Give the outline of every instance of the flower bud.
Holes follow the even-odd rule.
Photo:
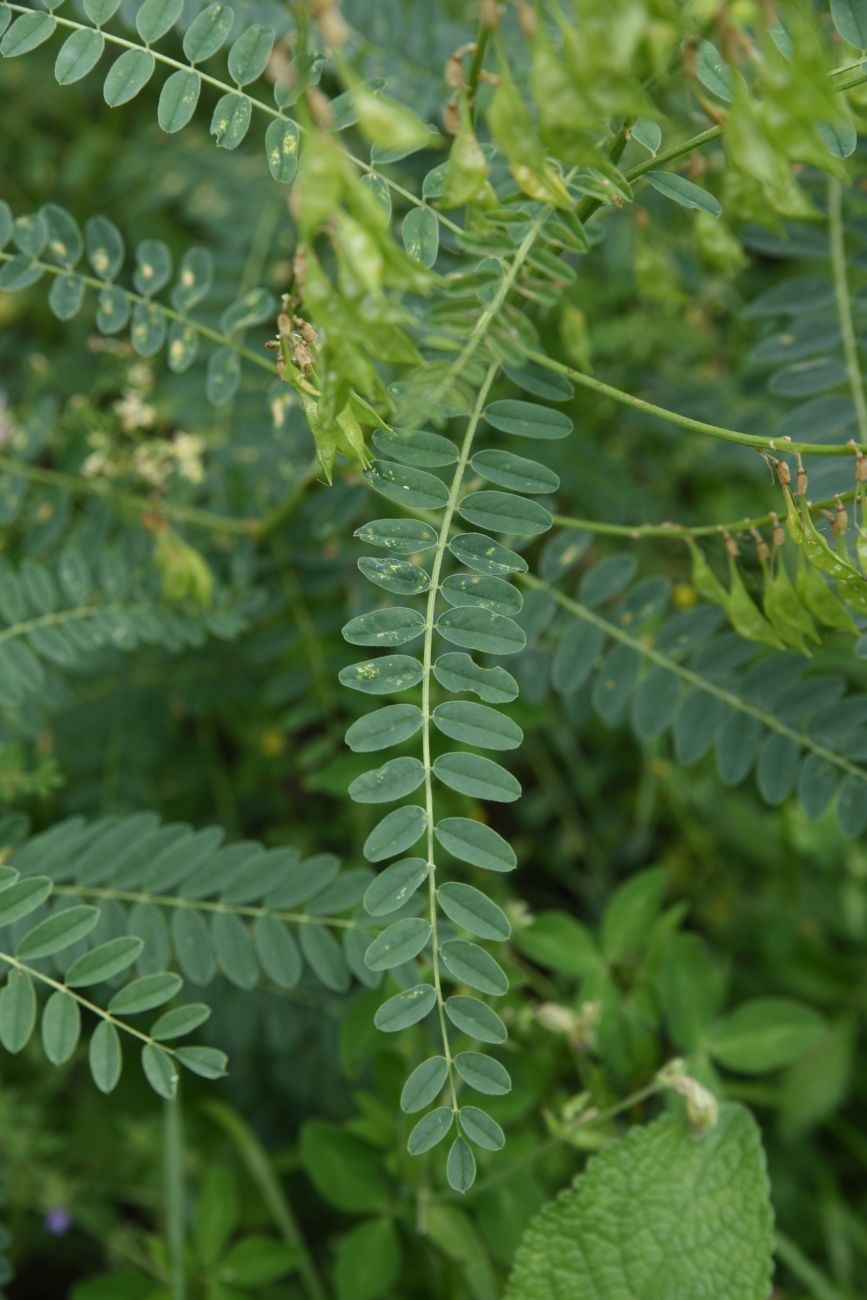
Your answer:
[[[676,1092],[685,1099],[688,1120],[697,1133],[701,1134],[714,1127],[718,1120],[719,1110],[718,1101],[710,1091],[685,1071],[685,1063],[676,1057],[658,1072],[657,1077],[660,1083]]]

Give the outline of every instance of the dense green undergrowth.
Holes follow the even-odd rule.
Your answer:
[[[0,4],[0,87],[15,116],[0,192],[0,795],[1,1286],[12,1300],[51,1294],[76,1299],[543,1300],[857,1300],[865,1265],[861,1065],[867,882],[867,458],[867,211],[860,130],[867,108],[867,5],[653,0],[353,0],[142,0]]]

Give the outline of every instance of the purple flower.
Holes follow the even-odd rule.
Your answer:
[[[59,1237],[65,1235],[69,1230],[72,1224],[71,1216],[66,1208],[61,1206],[55,1206],[47,1210],[44,1217],[44,1226],[51,1235]]]

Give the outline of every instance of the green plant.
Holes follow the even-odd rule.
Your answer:
[[[795,1222],[783,1149],[792,1135],[843,1124],[863,997],[848,945],[863,937],[861,844],[867,821],[867,716],[861,699],[867,638],[867,410],[861,356],[864,329],[862,157],[867,9],[861,0],[780,6],[674,2],[373,4],[48,1],[0,5],[0,74],[16,94],[95,114],[77,162],[95,193],[38,163],[41,140],[68,128],[31,126],[0,203],[0,352],[12,376],[0,419],[0,643],[2,871],[0,1041],[26,1078],[38,1033],[48,1061],[74,1071],[83,1054],[100,1092],[140,1095],[123,1068],[125,1038],[164,1108],[162,1237],[116,1238],[109,1271],[73,1294],[233,1295],[382,1296],[649,1296],[765,1299],[777,1246],[785,1295],[854,1296],[852,1256],[866,1247],[849,1221],[828,1282],[784,1227],[776,1238],[759,1128],[742,1103],[780,1111],[768,1148],[783,1223]],[[846,864],[847,889],[811,912],[781,869],[753,906],[718,866],[725,848],[751,873],[766,835],[780,836],[780,855]],[[274,1222],[279,1242],[235,1199],[226,1165],[197,1169],[198,1209],[188,1207],[202,1104],[225,1131]],[[302,1175],[334,1213],[312,1247],[283,1186]],[[181,1130],[180,1071],[221,1080],[229,1060],[230,1110],[189,1078],[192,1147]],[[305,1094],[293,1052],[353,1081]],[[270,1089],[292,1095],[292,1133],[282,1132]],[[12,1222],[44,1201],[41,1190],[11,1201]],[[244,147],[254,122],[264,126],[264,156]]]

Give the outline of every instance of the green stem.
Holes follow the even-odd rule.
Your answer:
[[[807,1291],[816,1300],[844,1300],[843,1295],[808,1258],[797,1244],[787,1235],[778,1230],[776,1234],[776,1253],[778,1258],[792,1275]]]
[[[157,307],[166,318],[189,327],[202,336],[223,347],[229,348],[249,362],[265,370],[273,377],[277,377],[276,364],[239,343],[232,335],[211,328],[153,298],[148,298],[122,286],[64,267],[34,259],[29,263],[43,272],[55,276],[75,275],[84,285],[99,290],[120,287],[130,302]],[[0,250],[0,262],[10,262],[17,255]]]
[[[485,23],[481,23],[479,30],[467,78],[467,94],[471,123],[475,123],[477,105],[476,101],[479,82],[492,29]]]
[[[799,453],[823,456],[851,456],[856,448],[867,452],[867,443],[860,447],[853,441],[843,444],[830,445],[799,442],[786,438],[781,438],[778,446],[775,439],[759,435],[751,435],[732,429],[704,422],[646,401],[553,359],[538,351],[528,351],[528,359],[545,368],[566,376],[573,382],[617,402],[661,419],[671,424],[727,441],[777,455],[784,453]]]
[[[289,1200],[275,1174],[266,1152],[252,1130],[241,1117],[223,1103],[211,1100],[204,1103],[204,1107],[234,1142],[274,1221],[287,1245],[298,1253],[298,1272],[310,1300],[328,1300],[328,1293],[309,1251]]]
[[[517,1171],[534,1163],[542,1156],[568,1140],[566,1136],[556,1135],[536,1144],[521,1158],[501,1168],[494,1174],[475,1184],[467,1196],[474,1196],[512,1177]],[[657,1079],[604,1110],[588,1114],[586,1118],[579,1117],[574,1124],[574,1131],[584,1130],[610,1120],[642,1103],[663,1090],[664,1085]],[[436,1201],[465,1200],[463,1195],[446,1192],[431,1198]]]
[[[0,471],[46,486],[62,488],[72,494],[94,496],[104,500],[121,511],[127,511],[138,517],[150,513],[217,534],[248,537],[259,542],[264,541],[293,516],[307,488],[318,474],[318,463],[314,460],[299,473],[286,497],[261,519],[228,517],[205,510],[155,498],[151,499],[119,489],[103,480],[89,479],[59,470],[37,466],[0,454]]]
[[[294,924],[315,924],[350,929],[374,930],[378,928],[375,922],[360,922],[354,919],[292,911],[270,909],[260,906],[226,904],[220,901],[208,901],[175,895],[158,895],[141,891],[123,890],[107,887],[83,886],[77,885],[55,885],[52,891],[54,895],[117,901],[129,903],[144,903],[160,907],[229,914],[253,919],[264,916],[269,916],[282,921]]]
[[[179,1093],[173,1100],[164,1102],[163,1140],[164,1144],[164,1167],[167,1232],[171,1271],[173,1300],[186,1300],[187,1293],[184,1255],[185,1237],[185,1222],[184,1155],[181,1102]]]
[[[724,133],[724,125],[717,124],[700,132],[681,143],[629,169],[625,174],[630,183],[650,171],[659,169],[670,163],[674,162],[706,144],[720,138]],[[842,93],[863,83],[867,78],[867,74],[860,70],[857,75],[844,82],[834,81],[833,88],[837,93]],[[829,72],[828,76],[833,79],[843,73],[863,68],[863,61],[859,59],[857,63],[844,65]]]
[[[554,524],[567,529],[628,538],[635,541],[647,538],[665,538],[675,540],[691,537],[711,536],[725,533],[736,534],[766,527],[774,523],[776,512],[732,521],[694,526],[689,526],[671,522],[664,522],[658,525],[650,524],[631,525],[605,522],[555,514],[553,518]],[[807,505],[811,513],[833,509],[839,501],[850,501],[856,496],[856,488]]]
[[[277,120],[300,125],[280,109],[251,95],[238,85],[224,81],[203,72],[199,67],[173,58],[149,46],[125,38],[90,24],[85,24],[53,14],[57,25],[75,31],[87,31],[100,30],[106,42],[130,50],[147,50],[156,61],[175,70],[193,71],[200,80],[224,94],[237,94],[247,99],[253,109]],[[380,177],[390,189],[414,206],[429,209],[440,223],[460,234],[461,229],[456,223],[404,188],[390,179],[371,164],[346,151],[347,158],[361,170]],[[30,7],[9,2],[6,7],[14,13],[23,14],[32,12]]]
[[[152,500],[117,488],[104,480],[90,479],[62,471],[34,465],[0,454],[0,472],[46,486],[61,488],[73,494],[95,496],[122,510],[129,511],[139,516],[148,512],[215,533],[239,536],[261,536],[264,525],[255,520],[226,517],[204,510],[160,500],[156,497]]]
[[[844,356],[849,384],[856,412],[860,441],[867,444],[867,405],[854,325],[848,280],[843,226],[842,205],[843,186],[837,178],[829,177],[827,184],[828,222],[831,263],[837,312],[842,338]]]
[[[495,362],[489,368],[478,394],[466,430],[455,469],[441,525],[432,566],[426,607],[423,655],[422,702],[423,725],[422,730],[422,760],[424,768],[424,796],[427,825],[427,850],[433,981],[444,1056],[446,1060],[453,1112],[457,1117],[458,1109],[457,1094],[442,987],[439,954],[431,748],[431,685],[433,658],[433,640],[441,571],[453,518],[457,506],[465,471],[469,460],[476,431],[491,387],[499,369],[499,362]]]
[[[614,140],[609,152],[609,159],[612,164],[616,164],[622,155],[630,138],[630,133],[633,122],[631,119],[624,123]],[[578,205],[576,212],[577,217],[582,223],[587,221],[603,204],[602,200],[591,195],[585,195]]]
[[[713,696],[730,708],[753,717],[765,727],[785,737],[846,773],[867,784],[867,771],[812,738],[787,725],[774,715],[747,701],[686,667],[638,637],[630,634],[601,615],[564,594],[549,584],[528,574],[518,575],[520,583],[532,588],[548,592],[562,607],[581,619],[595,626],[607,636],[632,649],[655,665],[665,668],[690,686]]]
[[[118,601],[110,604],[97,606],[95,605],[81,606],[66,610],[52,612],[8,627],[0,631],[0,643],[26,635],[32,631],[64,624],[88,617],[97,612],[130,611],[131,606],[125,606]],[[145,610],[149,607],[143,602],[131,608],[136,612]]]
[[[478,317],[461,351],[433,392],[425,396],[425,404],[428,409],[435,407],[454,382],[465,370],[503,306],[507,297],[542,228],[553,210],[546,206],[536,218],[517,250],[508,271],[504,276],[494,297]]]
[[[627,180],[631,182],[641,177],[649,171],[660,169],[669,163],[675,161],[708,143],[721,137],[723,130],[722,126],[716,125],[699,133],[680,144],[664,152],[651,157],[647,160],[630,168],[625,174]]]
[[[10,954],[0,951],[0,961],[54,990],[68,995],[81,1007],[99,1018],[112,1024],[115,1028],[160,1051],[173,1056],[176,1050],[164,1042],[159,1042],[149,1035],[118,1018],[61,982]],[[58,889],[51,892],[62,892]]]

